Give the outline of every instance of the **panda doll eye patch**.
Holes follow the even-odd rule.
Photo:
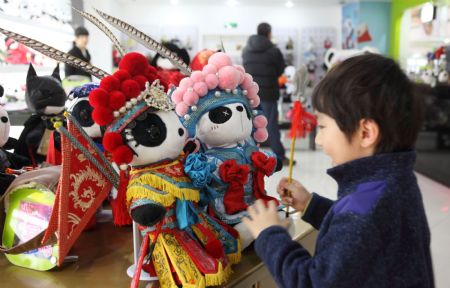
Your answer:
[[[1,119],[1,122],[6,123],[8,122],[8,117],[4,116],[3,115],[0,119]]]
[[[213,123],[218,124],[222,124],[229,120],[232,116],[232,110],[229,108],[224,106],[220,106],[211,110],[208,114],[209,118]]]
[[[73,117],[78,120],[82,127],[89,127],[95,124],[91,116],[93,109],[89,103],[88,101],[80,101],[73,107],[72,112]]]
[[[131,128],[131,133],[133,137],[136,142],[136,146],[142,145],[148,147],[154,147],[158,146],[162,144],[166,138],[167,134],[167,129],[165,124],[159,116],[153,113],[146,113],[146,117],[139,117],[135,120],[134,127]]]

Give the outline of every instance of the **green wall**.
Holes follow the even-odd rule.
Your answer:
[[[401,22],[403,14],[407,9],[417,6],[430,1],[431,0],[392,0],[391,13],[391,23],[390,40],[389,55],[395,59],[398,59],[399,55],[400,42]]]

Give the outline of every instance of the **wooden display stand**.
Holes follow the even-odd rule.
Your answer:
[[[4,256],[0,254],[0,278],[2,282],[2,287],[59,287],[75,288],[82,287],[128,287],[131,280],[125,272],[133,260],[132,227],[118,228],[111,223],[101,223],[93,230],[82,233],[70,254],[78,256],[78,261],[54,270],[43,272],[35,271],[15,266],[9,263]],[[234,272],[229,282],[222,287],[251,288],[277,287],[270,274],[253,250],[250,248],[244,251],[241,263],[232,267]],[[293,223],[289,231],[295,240],[300,242],[309,252],[313,254],[317,232],[308,224],[301,220],[299,214],[292,214]],[[141,283],[140,287],[159,287],[148,283]]]

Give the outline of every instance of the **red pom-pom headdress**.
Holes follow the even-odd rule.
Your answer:
[[[112,202],[115,224],[122,225],[132,223],[127,212],[125,197],[129,177],[128,172],[129,165],[133,159],[134,152],[127,144],[125,139],[122,135],[122,131],[134,120],[140,115],[151,108],[158,110],[167,111],[173,110],[175,106],[170,100],[166,93],[168,87],[158,74],[157,70],[148,64],[146,57],[141,54],[132,52],[125,55],[119,64],[119,69],[113,74],[102,79],[99,87],[91,92],[89,98],[90,103],[93,108],[92,117],[95,122],[101,126],[107,126],[103,139],[103,145],[106,151],[111,153],[113,161],[117,164],[120,169],[120,183],[116,199]]]

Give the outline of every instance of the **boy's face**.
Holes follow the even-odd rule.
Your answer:
[[[338,165],[367,156],[373,155],[373,149],[368,150],[365,146],[364,137],[358,137],[364,133],[356,132],[350,141],[344,133],[340,129],[334,119],[323,113],[317,112],[318,128],[318,132],[315,139],[316,144],[322,147],[325,153],[330,156],[333,164],[333,166]]]

